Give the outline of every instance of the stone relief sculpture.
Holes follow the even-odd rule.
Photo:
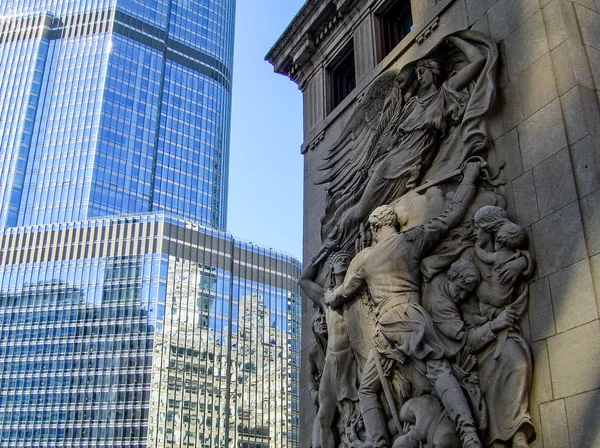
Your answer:
[[[322,246],[307,265],[299,284],[317,308],[314,328],[316,343],[310,354],[311,394],[318,408],[312,439],[312,448],[347,447],[464,447],[527,447],[536,437],[528,410],[532,367],[530,348],[520,331],[519,322],[527,310],[529,295],[527,283],[534,270],[534,259],[527,250],[524,230],[508,218],[502,187],[502,169],[486,159],[490,146],[485,123],[495,103],[498,54],[495,42],[478,32],[462,31],[448,36],[423,58],[382,74],[363,95],[335,144],[329,148],[322,166],[325,175],[316,183],[326,185],[326,210],[321,222]]]
[[[324,299],[327,291],[314,281],[318,271],[310,263],[304,270],[300,283],[307,296],[320,308],[317,315],[325,314],[327,332],[326,353],[320,377],[320,382],[318,392],[318,402],[319,406],[313,432],[314,445],[329,448],[335,448],[332,426],[336,412],[341,415],[344,426],[348,425],[354,409],[354,404],[358,401],[356,363],[350,345],[343,310],[334,310],[326,305]],[[330,258],[330,286],[335,287],[343,282],[351,258],[349,254],[342,252],[336,252]]]

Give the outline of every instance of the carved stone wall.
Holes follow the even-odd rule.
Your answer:
[[[335,146],[362,99],[382,73],[425,57],[449,34],[469,28],[490,37],[499,47],[499,68],[496,83],[498,98],[486,119],[490,142],[486,157],[490,166],[500,169],[504,183],[501,188],[508,219],[524,227],[528,243],[524,249],[536,259],[535,269],[529,280],[529,309],[519,323],[533,355],[530,413],[537,433],[533,448],[600,446],[600,326],[600,2],[596,0],[412,0],[413,29],[392,52],[378,62],[376,56],[375,13],[387,2],[375,0],[309,2],[266,57],[278,70],[299,84],[305,103],[304,153],[305,157],[304,226],[304,259],[307,264],[323,245],[321,219],[326,210],[327,196],[326,185],[315,183],[324,177],[322,169],[331,148]],[[310,395],[309,353],[315,343],[312,327],[314,310],[311,300],[304,300],[301,388],[301,447],[310,447],[316,408]],[[328,69],[337,52],[352,40],[357,70],[356,88],[333,110],[327,109]],[[309,35],[336,14],[337,18],[316,46],[293,64],[304,36]]]

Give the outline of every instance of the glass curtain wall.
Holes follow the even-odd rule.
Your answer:
[[[29,225],[81,220],[94,217],[147,212],[164,212],[222,230],[226,228],[226,219],[234,14],[235,0],[108,1],[9,0],[0,4],[0,56],[1,112],[12,119],[0,122],[0,167],[3,172],[0,188],[0,225]]]
[[[114,219],[26,228],[6,228],[0,235],[0,446],[5,447],[246,447],[293,447],[297,444],[300,297],[296,281],[301,270],[298,262],[287,256],[234,240],[230,235],[158,215],[118,220]]]

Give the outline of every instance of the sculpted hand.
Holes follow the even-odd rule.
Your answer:
[[[522,263],[521,258],[516,260],[512,261],[505,264],[498,270],[499,275],[499,279],[502,284],[511,284],[515,282],[523,270],[521,265]]]
[[[337,233],[337,226],[330,234],[325,242],[317,253],[312,259],[311,261],[314,266],[318,266],[321,263],[338,247],[338,243],[335,237]]]
[[[390,375],[395,364],[395,360],[390,358],[385,358],[382,363],[382,369],[386,377]]]
[[[490,322],[490,329],[495,333],[505,329],[513,326],[516,320],[516,316],[514,310],[508,308],[503,311],[498,316],[494,321]]]
[[[338,308],[341,306],[343,302],[342,297],[337,296],[336,292],[337,290],[338,289],[331,291],[326,291],[324,298],[324,303],[334,309]]]

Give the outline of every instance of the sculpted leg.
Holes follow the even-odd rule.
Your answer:
[[[337,403],[335,399],[327,399],[322,402],[316,417],[320,430],[320,448],[335,448],[334,440],[331,426],[333,422]]]
[[[378,375],[374,357],[381,355],[374,349],[370,352],[365,366],[362,380],[359,391],[360,407],[365,427],[370,443],[373,448],[385,448],[389,447],[389,442],[387,428],[387,422],[381,405],[378,399],[378,395],[381,389],[381,382]]]
[[[457,380],[451,372],[451,368],[446,360],[427,360],[427,376],[432,381],[437,394],[444,407],[449,418],[455,423],[455,427],[460,437],[463,448],[483,448],[476,431],[474,421],[468,404],[464,394]]]

